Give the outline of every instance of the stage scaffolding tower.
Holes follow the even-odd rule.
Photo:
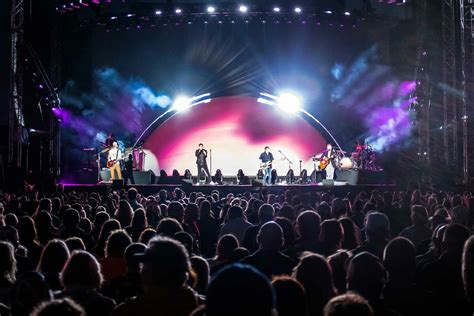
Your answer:
[[[474,167],[472,154],[474,147],[469,140],[469,129],[472,124],[472,104],[467,101],[472,100],[473,68],[474,63],[473,54],[473,38],[474,0],[442,0],[442,45],[443,53],[442,57],[443,91],[443,141],[444,163],[455,171],[454,177],[462,179],[463,184],[468,184],[470,180],[469,170]]]
[[[11,57],[10,74],[9,117],[8,159],[8,164],[10,168],[17,168],[22,167],[22,152],[24,129],[23,106],[23,80],[22,53],[24,41],[24,15],[25,5],[24,0],[12,0],[11,13]]]

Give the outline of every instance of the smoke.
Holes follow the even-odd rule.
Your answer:
[[[59,113],[64,128],[69,129],[70,133],[66,134],[79,144],[89,147],[104,141],[107,133],[112,132],[120,138],[133,142],[132,136],[141,132],[158,115],[157,111],[167,108],[172,102],[169,96],[155,91],[140,78],[124,78],[116,69],[107,67],[94,70],[92,92],[81,92],[74,80],[68,81],[61,94],[63,107]]]
[[[348,109],[360,118],[366,128],[368,136],[366,140],[375,150],[382,151],[388,150],[393,146],[400,144],[410,136],[412,127],[410,115],[410,105],[417,100],[413,95],[417,84],[413,81],[402,81],[396,77],[388,66],[377,64],[377,47],[375,44],[358,57],[355,62],[344,70],[344,66],[337,64],[333,67],[333,76],[336,69],[340,81],[331,93],[331,100]]]

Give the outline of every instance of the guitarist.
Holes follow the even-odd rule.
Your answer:
[[[322,160],[325,159],[328,161],[327,167],[325,168],[326,174],[326,179],[334,179],[335,165],[335,153],[333,149],[331,144],[327,144],[327,148],[326,149],[323,153],[320,159]]]
[[[116,141],[114,141],[112,145],[112,147],[109,151],[108,155],[107,164],[111,173],[111,179],[113,180],[118,179],[122,179],[121,167],[120,162],[123,158],[122,153],[120,150]],[[117,173],[117,179],[115,176],[115,170]]]
[[[264,176],[263,180],[265,184],[270,185],[272,180],[271,173],[272,175],[272,162],[274,158],[270,150],[269,146],[265,146],[263,154],[262,152],[259,158],[261,161],[261,166],[264,171]]]

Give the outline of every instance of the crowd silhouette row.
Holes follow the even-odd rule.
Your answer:
[[[472,315],[474,310],[474,237],[470,236],[474,223],[474,196],[469,192],[403,190],[359,192],[338,196],[330,190],[322,192],[301,192],[294,190],[272,192],[267,188],[241,194],[223,194],[216,189],[209,195],[197,192],[186,193],[179,188],[147,196],[142,195],[134,188],[105,193],[69,191],[59,184],[55,192],[47,195],[29,185],[19,194],[4,193],[0,198],[0,315],[24,316],[77,315],[99,316],[116,315],[272,315],[276,316],[409,315]]]

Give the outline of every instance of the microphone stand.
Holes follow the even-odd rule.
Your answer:
[[[291,165],[293,164],[285,154],[280,150],[277,151],[283,156],[284,160],[288,161],[289,165],[289,170],[291,169]]]
[[[212,153],[212,149],[209,149],[210,162],[209,171],[211,174],[211,175],[208,176],[211,176],[212,174]]]

